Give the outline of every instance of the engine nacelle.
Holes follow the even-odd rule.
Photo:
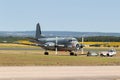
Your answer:
[[[56,44],[52,42],[48,42],[43,45],[46,47],[54,47],[55,45]]]

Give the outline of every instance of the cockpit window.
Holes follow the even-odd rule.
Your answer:
[[[72,40],[67,40],[70,42],[72,42]]]
[[[69,39],[68,41],[70,42],[74,41],[78,41],[75,39]]]
[[[78,41],[76,39],[72,39],[72,41]]]

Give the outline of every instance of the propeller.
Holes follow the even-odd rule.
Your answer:
[[[83,44],[84,40],[84,37],[82,35],[82,46],[81,44],[82,48],[81,51],[82,53],[80,54],[84,54]]]

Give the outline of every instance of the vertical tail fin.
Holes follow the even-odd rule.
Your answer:
[[[37,39],[42,37],[41,34],[41,28],[39,22],[36,26],[36,34],[35,38]]]

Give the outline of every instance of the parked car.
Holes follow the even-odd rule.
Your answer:
[[[115,55],[116,55],[116,50],[112,49],[108,51],[104,51],[100,52],[100,56],[104,56],[105,58],[105,56],[109,57],[110,56],[111,57]]]
[[[88,51],[87,56],[99,56],[99,54],[93,51]]]

